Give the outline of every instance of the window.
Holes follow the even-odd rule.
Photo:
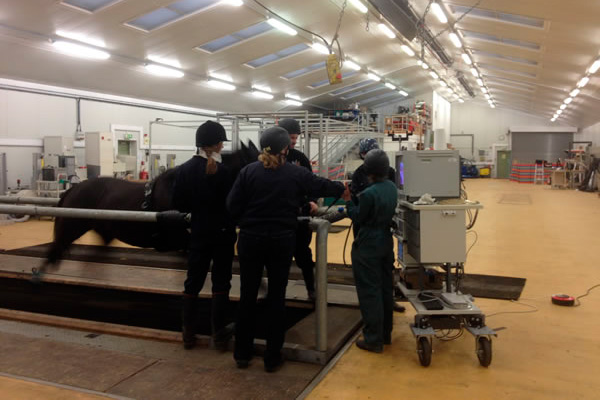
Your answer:
[[[196,47],[196,49],[202,50],[210,53],[214,53],[259,36],[274,29],[271,25],[264,21],[259,23],[222,37],[212,40],[212,41]]]
[[[299,44],[295,45],[279,51],[275,53],[268,54],[259,58],[247,62],[244,64],[253,68],[258,68],[271,63],[296,54],[306,50],[311,47],[304,43]]]
[[[121,0],[63,0],[61,3],[81,10],[93,13],[120,1]]]
[[[312,84],[307,87],[314,89],[330,84],[329,83],[329,81],[330,80],[326,79]],[[354,72],[342,73],[342,79],[347,79],[357,74],[358,72],[356,71],[352,71]]]
[[[336,90],[330,93],[328,93],[332,96],[336,96],[352,91],[352,90],[367,86],[374,83],[374,81],[370,80],[364,80],[366,81],[359,82]]]
[[[384,89],[386,87],[382,84],[377,84],[373,86],[368,88],[348,93],[340,98],[344,100],[349,99],[356,97],[376,91]]]
[[[536,28],[543,28],[544,24],[544,20],[542,19],[514,14],[505,13],[478,8],[471,9],[471,7],[458,5],[449,5],[456,18],[468,12],[467,16],[481,18],[494,19],[501,22],[505,22],[523,25]]]
[[[535,43],[518,40],[502,38],[489,34],[464,30],[461,30],[463,36],[468,39],[475,39],[488,41],[495,42],[500,44],[509,45],[520,47],[532,50],[540,50],[541,46]]]
[[[305,75],[319,69],[323,69],[323,71],[325,71],[324,69],[326,65],[326,61],[323,61],[304,68],[299,69],[282,75],[282,78],[287,79],[293,79],[303,75]]]
[[[532,66],[538,65],[537,61],[527,59],[516,57],[503,55],[489,52],[476,50],[471,51],[476,55],[487,57],[495,58],[504,60],[509,61],[525,64]]]
[[[218,4],[221,0],[180,0],[165,7],[157,9],[126,23],[126,25],[148,32],[161,27],[167,24],[184,18],[209,8]]]

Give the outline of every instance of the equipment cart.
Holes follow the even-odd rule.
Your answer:
[[[460,199],[452,199],[447,204],[417,205],[401,200],[394,220],[395,224],[394,234],[398,240],[398,259],[401,265],[397,288],[415,309],[416,313],[411,329],[416,339],[418,357],[422,366],[429,366],[431,362],[432,346],[434,337],[444,340],[451,340],[460,336],[464,328],[475,337],[476,354],[481,365],[485,367],[490,365],[492,357],[492,337],[497,334],[485,325],[485,315],[473,302],[473,297],[460,291],[460,282],[463,275],[466,252],[467,214],[472,217],[472,211],[483,208],[481,204]]]

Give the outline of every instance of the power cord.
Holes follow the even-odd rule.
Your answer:
[[[506,311],[494,313],[486,315],[486,319],[487,318],[498,315],[505,314],[515,314],[534,313],[540,310],[535,306],[517,301],[515,300],[509,300],[513,303],[531,308],[530,310],[520,311]]]
[[[478,235],[477,231],[473,230],[471,230],[467,231],[467,234],[472,233],[476,234],[475,235],[475,239],[473,243],[471,244],[466,253],[465,258],[465,259],[467,258],[469,253],[475,244],[477,243],[478,239]]]
[[[576,303],[573,307],[577,307],[581,305],[581,303],[579,299],[585,297],[589,295],[592,290],[598,287],[600,287],[600,284],[596,284],[588,289],[585,294],[579,296],[575,298]]]

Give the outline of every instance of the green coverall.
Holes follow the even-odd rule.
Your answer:
[[[386,180],[382,182],[376,182],[359,194],[359,205],[355,205],[350,201],[346,202],[348,214],[354,223],[361,226],[358,236],[353,242],[351,255],[353,271],[364,327],[363,333],[365,341],[369,344],[378,345],[383,345],[385,339],[389,340],[392,329],[393,307],[393,273],[394,263],[393,240],[390,228],[397,204],[397,189],[393,182]]]

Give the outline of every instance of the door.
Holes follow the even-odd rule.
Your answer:
[[[508,179],[510,175],[511,167],[511,151],[507,150],[498,150],[497,153],[496,178],[501,179]]]

